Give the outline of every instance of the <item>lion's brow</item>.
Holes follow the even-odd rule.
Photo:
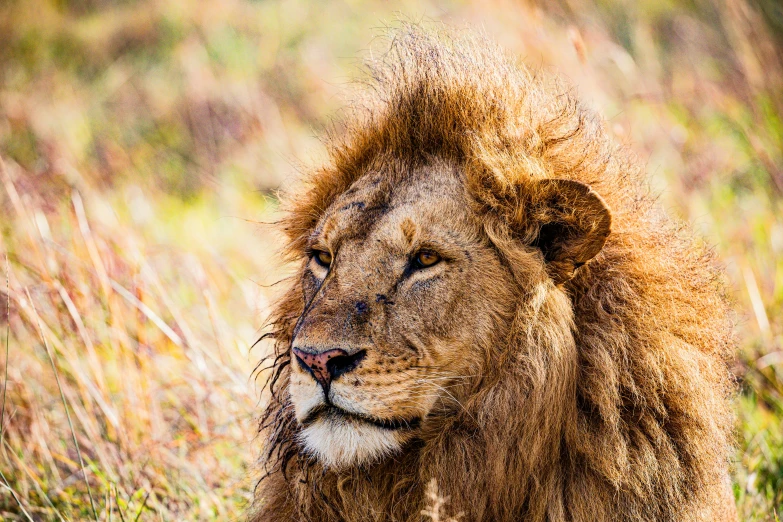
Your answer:
[[[410,218],[405,218],[402,222],[400,226],[401,229],[408,245],[412,245],[416,230],[416,226]]]

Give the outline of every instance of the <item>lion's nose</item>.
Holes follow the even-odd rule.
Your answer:
[[[351,371],[357,367],[366,355],[366,351],[362,350],[354,354],[350,354],[346,351],[342,349],[333,349],[321,352],[310,352],[294,347],[293,352],[300,366],[305,370],[312,374],[315,379],[326,389],[332,381],[342,375]]]

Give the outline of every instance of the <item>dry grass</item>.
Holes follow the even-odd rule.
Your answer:
[[[427,486],[425,502],[426,506],[422,513],[423,517],[427,517],[430,522],[458,522],[462,516],[462,513],[452,517],[448,517],[446,507],[448,503],[448,498],[440,495],[437,481],[434,477]]]
[[[265,289],[256,286],[243,270],[252,265],[257,276],[263,276],[268,255],[214,250],[220,246],[221,221],[198,223],[204,217],[190,216],[195,221],[180,229],[163,226],[149,231],[138,221],[163,219],[152,214],[121,216],[122,203],[75,190],[47,213],[46,202],[17,189],[21,178],[3,170],[2,182],[13,208],[9,279],[10,315],[6,324],[11,332],[7,408],[4,425],[3,480],[33,519],[56,512],[69,519],[93,518],[93,502],[101,519],[107,518],[112,507],[127,514],[149,510],[169,520],[225,518],[249,498],[249,485],[245,470],[252,458],[253,415],[260,395],[250,379],[249,345],[237,339],[253,340],[252,309],[265,299]],[[270,239],[257,236],[250,225],[233,223],[248,243]],[[3,497],[3,509],[14,511],[15,499]],[[195,212],[192,207],[171,212]],[[184,241],[188,250],[175,246]]]
[[[735,372],[742,380],[734,490],[745,520],[774,520],[783,506],[783,177],[783,18],[774,0],[695,0],[685,5],[611,0],[596,7],[578,0],[545,3],[433,1],[422,3],[195,0],[126,2],[110,0],[14,0],[0,5],[0,154],[5,160],[0,176],[0,314],[2,419],[0,441],[0,520],[222,520],[239,518],[253,488],[254,420],[262,397],[250,375],[264,347],[249,351],[274,288],[265,287],[286,273],[275,261],[276,240],[268,228],[253,222],[274,220],[274,188],[287,183],[297,158],[307,161],[321,153],[313,135],[341,105],[346,80],[357,74],[354,57],[367,47],[379,20],[394,18],[394,11],[480,26],[530,63],[564,71],[584,97],[606,116],[618,139],[631,142],[645,161],[663,205],[694,224],[725,260],[738,305],[742,348]],[[431,506],[422,519],[447,520],[448,505],[432,488]]]

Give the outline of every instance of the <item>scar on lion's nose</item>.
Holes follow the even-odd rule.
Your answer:
[[[328,388],[331,382],[338,377],[355,369],[366,356],[366,351],[362,350],[352,355],[342,349],[333,349],[322,352],[311,353],[298,348],[293,348],[293,352],[301,368],[311,374],[324,388]]]

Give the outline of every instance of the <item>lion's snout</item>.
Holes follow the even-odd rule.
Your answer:
[[[366,356],[366,350],[361,350],[351,354],[347,351],[339,348],[320,351],[304,348],[294,347],[292,350],[299,366],[308,373],[326,390],[334,379],[353,370],[358,367]]]

